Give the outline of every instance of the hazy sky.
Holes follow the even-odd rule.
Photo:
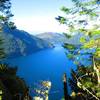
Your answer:
[[[38,32],[63,32],[65,28],[58,23],[55,19],[58,15],[63,15],[63,14],[60,10],[61,7],[64,6],[71,6],[71,4],[70,0],[12,0],[12,12],[14,15],[13,19],[17,27],[18,28],[22,30],[24,30],[31,33],[35,33],[34,34]]]

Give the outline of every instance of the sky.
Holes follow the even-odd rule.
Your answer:
[[[65,13],[61,12],[60,8],[63,6],[67,6],[67,7],[69,6],[70,8],[71,4],[71,0],[11,0],[12,6],[12,10],[11,8],[13,15],[14,13],[13,21],[14,21],[16,26],[18,27],[16,28],[29,32],[31,34],[35,34],[45,32],[62,32],[66,31],[66,30],[65,26],[59,24],[59,22],[54,18],[58,16],[58,15],[62,15]]]

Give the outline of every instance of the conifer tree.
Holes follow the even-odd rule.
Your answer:
[[[5,58],[6,54],[4,49],[3,46],[4,39],[0,36],[0,59]]]
[[[76,72],[72,71],[72,73],[73,77],[76,77],[76,80],[73,78],[75,80],[70,80],[71,86],[73,81],[74,82],[75,82],[74,86],[76,86],[87,93],[85,100],[86,99],[90,99],[87,97],[91,97],[91,99],[96,100],[94,99],[99,100],[100,98],[100,62],[100,11],[99,13],[100,7],[100,1],[98,0],[72,0],[73,4],[72,8],[64,7],[63,6],[61,10],[65,13],[65,16],[58,16],[56,19],[62,24],[66,25],[67,30],[66,34],[84,33],[85,35],[85,37],[83,37],[79,40],[82,42],[82,45],[78,48],[73,45],[66,44],[63,46],[69,50],[69,51],[67,56],[71,59],[79,66],[80,66],[82,67],[78,67]],[[81,66],[83,65],[80,61],[81,57],[76,61],[76,58],[80,56],[81,55],[87,55],[87,54],[91,56],[86,60],[89,60],[93,63],[89,66]],[[86,51],[83,53],[81,53],[81,49],[82,50]],[[77,92],[79,92],[79,91],[76,87]],[[94,50],[95,50],[94,53],[93,50]],[[92,52],[89,51],[91,51],[92,49]],[[88,50],[89,52],[87,52]],[[83,58],[82,60],[84,60]],[[84,92],[83,93],[84,95]]]
[[[10,0],[0,0],[0,23],[8,23],[11,16],[12,17],[13,16],[11,12],[11,4]]]
[[[26,92],[26,91],[28,88],[24,80],[18,76],[16,75],[17,71],[17,67],[13,67],[7,64],[0,64],[0,91],[1,89],[3,93],[2,98],[4,100],[21,100],[18,98],[22,98],[22,97]]]
[[[11,12],[11,0],[0,0],[0,29],[2,29],[2,25],[5,24],[9,26],[9,27],[13,29],[17,27],[16,26],[15,27],[14,22],[13,22],[9,19],[14,16],[13,15]]]

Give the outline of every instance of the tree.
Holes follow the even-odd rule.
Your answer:
[[[91,66],[87,68],[83,66],[78,66],[77,71],[72,70],[71,72],[71,76],[72,76],[69,80],[70,85],[73,92],[75,92],[76,95],[80,94],[82,97],[83,98],[85,98],[82,100],[85,100],[91,98],[91,100],[99,100],[100,98],[99,94],[100,92],[99,86],[97,81],[97,77],[95,73],[94,74],[93,70]]]
[[[0,59],[4,58],[6,54],[4,49],[3,46],[4,40],[0,34]]]
[[[67,34],[71,34],[74,33],[75,34],[75,33],[84,33],[85,34],[85,37],[82,37],[80,40],[82,42],[82,45],[81,46],[79,46],[79,48],[77,49],[77,47],[75,47],[72,45],[65,44],[65,46],[64,47],[68,49],[68,53],[70,54],[68,56],[71,59],[76,62],[75,62],[79,66],[80,65],[82,66],[82,62],[79,62],[82,57],[80,57],[78,60],[75,59],[81,55],[87,55],[88,54],[90,57],[87,60],[90,60],[92,63],[91,67],[87,66],[86,67],[84,66],[84,69],[82,69],[81,71],[79,70],[79,68],[77,68],[77,72],[73,73],[77,75],[77,73],[80,73],[80,75],[76,77],[76,84],[80,89],[85,90],[87,93],[93,97],[93,99],[98,99],[99,100],[100,97],[100,90],[97,89],[100,87],[100,63],[98,63],[100,59],[99,58],[100,58],[100,15],[99,14],[100,13],[99,10],[100,10],[99,4],[100,4],[100,1],[99,0],[72,0],[73,3],[73,7],[72,8],[62,7],[62,9],[61,10],[67,15],[63,17],[62,16],[59,16],[56,18],[61,24],[65,24],[67,28]],[[91,80],[94,79],[94,81],[89,81]],[[81,51],[84,50],[84,52]],[[80,77],[81,77],[81,80],[80,80]],[[84,59],[82,59],[83,61]],[[82,72],[82,74],[80,72]],[[91,88],[92,85],[92,88]],[[85,69],[85,71],[84,70]]]
[[[13,15],[11,12],[11,1],[9,0],[0,0],[0,29],[2,29],[3,24],[5,24],[9,26],[9,27],[13,29],[16,28],[16,27],[13,22],[10,21],[10,18],[14,16]]]
[[[24,80],[18,76],[16,75],[17,69],[17,67],[13,67],[7,64],[0,64],[0,90],[4,91],[3,92],[3,100],[19,100],[20,95],[22,97],[25,93],[28,88]]]
[[[69,98],[67,86],[67,78],[66,73],[64,73],[63,78],[64,91],[64,96],[65,100],[69,100]]]
[[[5,40],[3,38],[1,34],[2,33],[3,35],[3,27],[4,25],[8,25],[11,29],[15,29],[16,27],[13,22],[10,21],[10,18],[13,16],[11,12],[11,4],[10,0],[0,0],[0,59],[4,58],[6,54],[4,49],[3,46]]]
[[[0,23],[8,23],[9,19],[9,18],[13,16],[10,10],[11,6],[11,4],[10,0],[0,0]]]

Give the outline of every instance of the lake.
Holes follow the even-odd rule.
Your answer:
[[[11,59],[7,60],[8,63],[14,65],[14,66],[18,66],[18,75],[22,78],[24,78],[29,87],[33,88],[35,84],[43,80],[48,80],[52,82],[52,86],[50,92],[50,100],[61,100],[61,99],[63,96],[63,86],[62,77],[65,72],[69,78],[70,74],[70,69],[73,68],[75,69],[76,67],[66,56],[64,48],[63,48],[59,46],[57,47],[56,47],[52,49],[45,49],[38,52],[34,53],[31,55],[24,57],[17,58],[15,59]],[[34,94],[32,93],[31,93],[32,95]],[[58,92],[55,92],[56,91]]]

